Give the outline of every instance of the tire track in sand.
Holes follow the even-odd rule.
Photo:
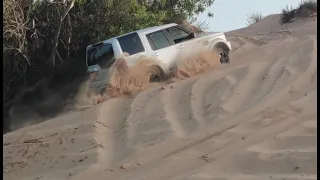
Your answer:
[[[190,104],[192,96],[192,90],[188,87],[195,83],[196,79],[194,78],[185,81],[181,81],[178,85],[177,83],[170,86],[171,88],[167,90],[163,91],[162,103],[164,104],[165,113],[166,119],[170,122],[172,127],[178,136],[182,137],[192,133],[196,130],[199,124],[198,120],[195,117],[192,111]]]
[[[145,173],[139,177],[139,170],[143,171],[143,167],[136,172],[130,175],[136,175],[137,179],[143,179],[149,176],[155,177],[152,179],[165,179],[176,175],[173,174],[185,173],[189,169],[194,169],[194,166],[198,166],[204,163],[194,163],[195,159],[191,159],[177,161],[176,157],[174,162],[166,163],[166,161],[170,161],[170,157],[171,158],[179,156],[179,153],[182,152],[186,153],[186,150],[196,146],[205,142],[215,136],[217,134],[211,134],[214,136],[209,136],[210,133],[200,137],[205,137],[198,141],[190,139],[191,142],[187,143],[179,149],[170,152],[170,150],[162,151],[162,154],[167,154],[164,156],[159,155],[158,158],[162,157],[160,161],[154,155],[153,162],[155,162],[150,164],[150,161],[140,161],[144,164],[148,165],[148,169],[151,166],[158,167],[156,172]],[[274,124],[263,129],[263,130],[256,128],[254,134],[244,140],[249,142],[245,143],[239,142],[230,143],[231,145],[225,147],[216,152],[216,151],[206,156],[213,157],[219,156],[222,159],[224,153],[226,155],[231,153],[234,149],[238,149],[241,147],[245,148],[252,144],[258,143],[264,139],[268,139],[268,137],[272,137],[277,134],[281,133],[292,127],[299,126],[301,122],[301,119],[306,120],[311,119],[314,113],[315,112],[311,112],[310,115],[306,115],[303,117],[299,113],[295,113],[288,118],[284,120],[278,121],[278,123]],[[237,123],[233,122],[233,126],[222,128],[223,124],[219,127],[225,130],[220,133],[224,133],[228,131],[234,131]],[[273,100],[269,100],[264,102],[264,104],[269,104],[267,105],[272,106],[278,102]],[[288,93],[285,89],[278,93],[274,98],[278,97],[282,97],[284,93]],[[236,122],[243,124],[244,120],[249,118],[249,117],[239,120],[239,115]],[[293,97],[287,96],[287,101],[284,102],[289,102],[297,98]],[[306,97],[310,97],[310,95],[305,96],[299,96],[298,98],[305,99]],[[193,160],[193,165],[186,162]],[[157,173],[158,172],[170,172],[165,174]],[[261,104],[258,109],[264,109]],[[175,172],[170,171],[169,169],[175,169]],[[310,70],[308,70],[308,73],[304,73],[304,75],[309,74]],[[309,67],[315,64],[312,62]],[[119,179],[125,178],[125,174],[122,178],[119,177]],[[298,79],[294,82],[299,82],[300,80]],[[160,152],[155,150],[153,153]],[[160,163],[160,166],[155,164]],[[195,134],[193,138],[197,137]],[[215,132],[212,128],[211,131]],[[315,63],[315,60],[311,61]],[[170,165],[168,168],[168,163]],[[215,167],[218,169],[220,167]]]
[[[229,73],[223,72],[213,72],[205,74],[196,81],[192,87],[192,97],[196,100],[191,101],[191,105],[193,112],[195,116],[199,121],[203,121],[202,126],[212,122],[216,118],[221,118],[226,116],[230,113],[225,109],[220,106],[220,103],[224,101],[230,97],[235,87],[240,81],[240,79],[247,75],[248,71],[248,67],[246,66],[244,67],[239,67],[235,69]]]

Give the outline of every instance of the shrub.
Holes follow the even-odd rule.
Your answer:
[[[312,11],[317,9],[317,1],[315,0],[304,0],[300,2],[299,5],[299,9],[304,9]]]
[[[280,23],[283,24],[291,22],[291,21],[295,16],[295,9],[291,8],[293,7],[285,6],[287,7],[282,9],[282,13],[280,15]]]
[[[262,12],[254,12],[250,14],[249,14],[247,18],[247,25],[249,25],[254,24],[261,20],[263,17],[261,13]]]
[[[283,24],[289,23],[292,22],[292,19],[297,17],[302,18],[309,17],[317,8],[317,1],[315,0],[304,0],[300,2],[298,8],[287,7],[282,9],[282,13],[280,15],[280,23]]]
[[[205,21],[200,21],[196,23],[195,26],[195,27],[201,31],[205,31],[209,30],[209,23]]]

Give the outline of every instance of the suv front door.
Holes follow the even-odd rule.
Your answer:
[[[191,53],[195,53],[201,47],[196,47],[197,43],[191,39],[194,39],[194,34],[178,26],[174,26],[166,29],[165,30],[169,37],[174,43],[179,55],[180,60],[181,58],[188,57]]]

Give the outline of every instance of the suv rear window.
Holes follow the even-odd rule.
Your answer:
[[[167,47],[171,45],[168,39],[165,34],[161,29],[160,31],[154,32],[147,35],[147,38],[152,49],[153,50],[157,50]]]
[[[112,49],[112,44],[106,43],[102,43],[100,44],[94,45],[94,46],[87,50],[87,60],[88,66],[99,65],[101,69],[109,68],[114,62],[115,61],[113,47]]]
[[[129,54],[129,55],[133,55],[142,52],[146,51],[145,50],[143,46],[140,38],[137,33],[133,33],[117,38],[119,42],[123,52],[125,52]]]

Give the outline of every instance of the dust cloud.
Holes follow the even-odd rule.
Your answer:
[[[122,96],[124,95],[131,96],[137,95],[140,92],[149,88],[159,86],[186,79],[208,70],[214,68],[220,64],[220,59],[218,53],[214,51],[201,51],[200,53],[192,54],[187,57],[177,60],[175,65],[168,74],[165,74],[160,65],[158,64],[156,59],[145,56],[141,56],[137,61],[137,64],[131,67],[128,67],[124,58],[119,58],[110,69],[107,79],[108,83],[106,90],[101,96],[98,101],[98,103],[107,99]]]

